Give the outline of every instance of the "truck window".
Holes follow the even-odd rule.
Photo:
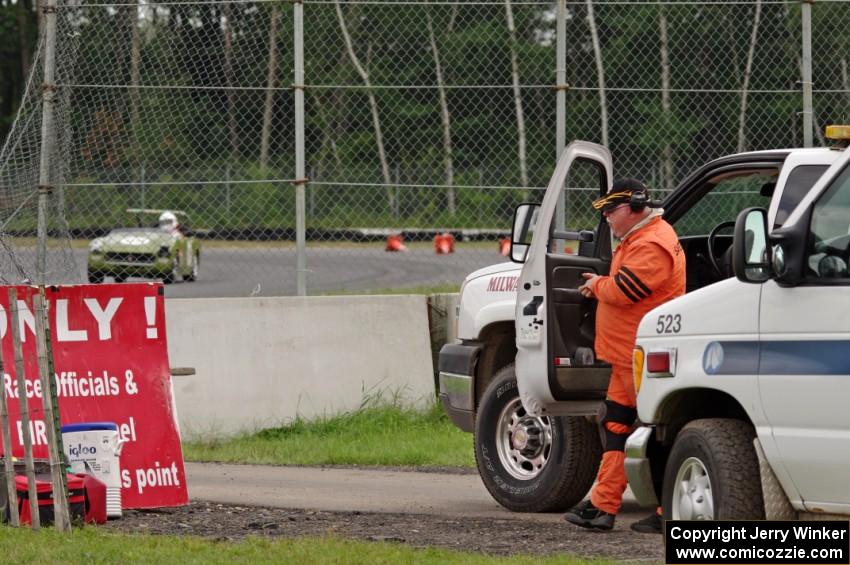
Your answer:
[[[809,268],[809,278],[820,279],[847,279],[850,275],[848,271],[848,262],[850,262],[850,167],[846,167],[815,205],[812,214],[810,234],[810,250],[807,263]]]
[[[770,203],[771,195],[764,192],[762,187],[774,181],[775,177],[765,174],[750,174],[721,180],[675,223],[676,232],[681,237],[700,235],[706,235],[718,224],[725,221],[734,221],[741,210],[748,207],[755,206],[767,208]]]
[[[774,224],[774,228],[781,226],[787,219],[790,214],[828,167],[828,165],[802,165],[796,167],[792,170],[787,178],[778,207]]]

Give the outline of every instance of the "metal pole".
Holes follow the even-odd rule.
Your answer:
[[[556,164],[566,146],[566,91],[567,87],[566,78],[566,0],[558,0],[556,31],[557,35],[556,42],[556,81],[557,85],[556,96]],[[562,191],[557,202],[556,213],[556,229],[565,230],[566,214],[566,206],[564,190]]]
[[[28,485],[28,494],[31,513],[31,526],[33,530],[40,530],[40,517],[38,504],[34,464],[32,452],[32,440],[28,400],[26,394],[26,380],[24,368],[17,288],[9,287],[8,296],[12,330],[15,368],[17,384],[19,407],[21,422],[21,433],[23,438],[25,469]]]
[[[811,0],[802,0],[802,83],[803,105],[803,127],[804,147],[812,147],[813,143],[813,109],[812,76],[812,27]]]
[[[7,507],[9,511],[11,525],[16,527],[20,525],[19,520],[17,492],[13,459],[12,458],[12,452],[11,431],[9,425],[8,409],[5,382],[0,387],[0,426],[2,426],[2,438],[4,453],[4,469],[7,491]],[[2,351],[2,346],[0,346],[0,377],[5,374]]]
[[[42,402],[48,449],[48,458],[50,466],[54,507],[54,523],[57,530],[69,533],[71,529],[67,495],[67,482],[63,457],[58,400],[55,388],[52,386],[51,379],[54,374],[50,328],[47,312],[44,286],[40,285],[33,299],[35,311],[36,340],[39,374],[42,390]]]
[[[47,223],[49,196],[53,188],[53,181],[51,173],[51,164],[54,141],[54,103],[56,96],[56,87],[54,83],[55,69],[56,34],[57,25],[56,16],[57,0],[45,0],[44,10],[45,34],[44,57],[44,74],[42,109],[41,146],[38,195],[38,207],[37,234],[38,238],[36,263],[37,271],[37,282],[45,284],[46,274],[47,242]]]
[[[141,208],[146,208],[146,189],[145,185],[146,177],[146,168],[144,163],[142,163],[140,169],[141,193]]]
[[[296,240],[297,296],[306,296],[307,292],[306,283],[306,251],[305,174],[305,112],[304,89],[304,64],[303,1],[296,1],[293,6],[294,14],[294,68],[295,128],[295,153],[296,197],[295,201],[296,219]]]

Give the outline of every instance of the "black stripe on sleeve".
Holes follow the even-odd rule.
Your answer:
[[[614,276],[614,280],[618,287],[621,291],[630,301],[635,302],[639,300],[630,290],[623,282],[619,274]]]
[[[638,286],[645,292],[646,296],[651,295],[651,289],[644,284],[636,275],[625,266],[622,266],[618,269],[625,274]]]
[[[622,283],[628,287],[635,296],[639,299],[644,299],[649,295],[645,293],[634,284],[628,276],[622,276],[618,274]]]

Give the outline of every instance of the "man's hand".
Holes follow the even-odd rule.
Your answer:
[[[582,273],[582,275],[585,280],[584,284],[583,284],[577,288],[583,296],[589,298],[595,298],[595,296],[592,287],[595,280],[599,278],[599,275],[592,273]]]

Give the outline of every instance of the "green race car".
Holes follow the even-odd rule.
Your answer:
[[[200,263],[200,245],[196,238],[190,235],[188,217],[184,212],[176,211],[141,209],[131,209],[127,212],[136,215],[139,227],[117,228],[90,242],[87,263],[87,272],[89,283],[101,283],[109,275],[117,282],[124,282],[128,277],[159,278],[167,285],[180,279],[189,282],[197,280]],[[150,227],[145,227],[144,217],[159,215],[158,222]]]

